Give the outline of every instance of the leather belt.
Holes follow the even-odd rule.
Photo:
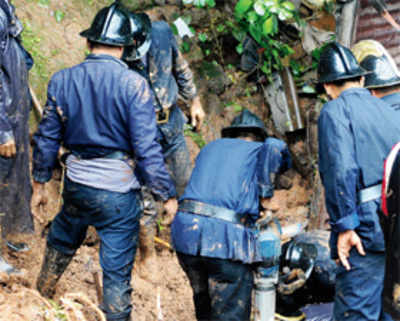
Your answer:
[[[222,207],[216,206],[201,202],[192,200],[184,200],[179,203],[178,210],[184,212],[211,217],[219,219],[237,224],[242,224],[239,214],[232,210]]]
[[[360,203],[364,203],[369,201],[374,200],[381,197],[381,192],[382,186],[383,185],[379,184],[366,188],[365,188],[359,191],[358,194],[359,201]]]

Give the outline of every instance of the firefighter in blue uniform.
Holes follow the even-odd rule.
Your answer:
[[[322,52],[318,70],[319,81],[332,100],[325,104],[321,112],[318,123],[319,149],[319,168],[325,191],[326,203],[332,230],[330,244],[332,257],[339,262],[336,278],[336,289],[334,311],[334,321],[358,320],[378,320],[385,317],[382,312],[382,297],[385,263],[385,247],[383,233],[379,222],[380,210],[380,196],[383,167],[383,161],[400,136],[400,115],[385,102],[371,95],[369,91],[363,88],[364,77],[369,73],[360,67],[351,51],[337,43],[331,43]]]
[[[183,195],[180,199],[179,208],[171,227],[172,239],[180,263],[189,278],[192,287],[197,320],[231,320],[244,321],[249,320],[251,307],[251,294],[253,286],[253,274],[252,263],[261,261],[256,242],[256,234],[253,228],[262,210],[273,210],[271,200],[274,189],[274,177],[290,166],[291,161],[286,144],[280,140],[267,137],[263,122],[248,110],[244,110],[240,115],[235,118],[231,126],[222,130],[222,138],[210,143],[202,149],[198,156],[191,177]]]
[[[16,270],[1,257],[1,244],[3,238],[11,239],[13,234],[33,233],[33,223],[30,206],[32,192],[29,171],[29,115],[31,103],[29,92],[28,77],[28,69],[32,66],[33,62],[30,56],[22,47],[20,36],[23,30],[22,24],[15,15],[13,6],[8,1],[0,0],[0,64],[1,68],[0,77],[0,214],[0,224],[1,228],[0,243],[0,272],[12,272]]]
[[[124,58],[130,68],[136,71],[146,78],[154,95],[154,107],[156,111],[158,126],[158,134],[157,138],[162,148],[167,167],[175,184],[178,195],[182,194],[190,177],[192,166],[188,149],[184,137],[184,126],[187,120],[181,109],[177,105],[178,95],[190,104],[190,113],[193,126],[199,129],[205,115],[193,79],[193,74],[180,51],[174,35],[168,24],[164,21],[151,22],[148,16],[144,13],[132,13],[132,19],[135,27],[133,31],[138,40],[135,45],[127,48]],[[144,216],[141,221],[140,246],[141,275],[146,278],[146,271],[148,272],[157,265],[154,247],[154,238],[156,226],[156,219],[158,210],[157,206],[148,193],[144,189]],[[154,273],[150,273],[150,280],[154,279]]]
[[[131,273],[136,250],[142,208],[139,195],[140,185],[134,170],[134,165],[156,198],[163,201],[165,210],[172,216],[176,210],[175,188],[164,165],[161,148],[156,139],[157,131],[153,97],[145,79],[130,69],[121,59],[124,47],[130,45],[136,40],[131,31],[132,23],[129,12],[117,2],[99,11],[89,29],[82,32],[82,36],[87,38],[91,53],[83,63],[56,73],[49,82],[47,103],[44,115],[34,139],[33,169],[34,185],[33,205],[38,206],[45,201],[44,183],[50,180],[52,170],[57,159],[57,155],[61,142],[71,152],[66,159],[66,173],[63,197],[64,201],[63,208],[53,221],[48,235],[46,252],[37,284],[39,292],[48,297],[53,295],[57,281],[84,240],[88,225],[94,225],[100,237],[100,262],[103,272],[103,307],[108,321],[115,320],[125,321],[130,320],[131,304]]]
[[[368,88],[374,96],[380,98],[391,106],[395,111],[400,112],[400,73],[393,59],[386,49],[378,42],[374,40],[363,40],[354,45],[352,51],[362,67],[371,73],[365,77],[365,88]],[[381,223],[383,224],[386,243],[387,256],[386,261],[386,271],[384,293],[384,305],[385,311],[389,312],[395,320],[400,318],[399,294],[398,291],[393,292],[394,289],[399,287],[400,281],[400,263],[398,259],[400,256],[400,249],[398,239],[400,236],[399,230],[400,222],[397,214],[389,219],[382,218]],[[389,211],[398,214],[398,210],[393,208]],[[394,203],[399,204],[396,200]],[[398,197],[394,194],[393,197]]]

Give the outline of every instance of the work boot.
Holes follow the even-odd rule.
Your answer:
[[[19,270],[15,268],[11,265],[0,255],[0,272],[4,272],[8,274],[17,274],[21,272]]]
[[[157,265],[158,267],[154,238],[156,234],[156,229],[153,224],[147,225],[142,224],[140,228],[139,237],[139,244],[140,254],[138,260],[138,272],[140,277],[147,280],[151,282],[157,283],[156,277],[157,273]]]
[[[45,297],[52,298],[55,292],[55,287],[59,279],[69,264],[73,257],[73,255],[68,255],[63,253],[48,245],[47,245],[44,258],[39,276],[37,280],[37,288],[40,293]]]

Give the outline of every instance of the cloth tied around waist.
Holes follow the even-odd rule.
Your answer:
[[[115,192],[124,193],[129,192],[130,190],[140,188],[134,173],[134,163],[133,159],[123,152],[117,151],[105,156],[97,158],[84,159],[80,158],[73,154],[69,154],[66,159],[66,165],[67,169],[66,174],[69,179],[74,182],[91,187]]]

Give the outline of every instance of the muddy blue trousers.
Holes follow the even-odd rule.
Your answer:
[[[188,255],[177,252],[180,265],[188,276],[192,288],[197,321],[249,321],[251,309],[251,294],[253,286],[253,274],[251,266],[229,260]]]
[[[93,188],[72,182],[66,177],[63,196],[64,205],[61,211],[53,220],[48,237],[48,244],[58,250],[68,255],[73,255],[85,239],[87,229],[90,224],[95,227],[101,240],[99,257],[103,273],[103,302],[102,306],[108,321],[125,321],[130,320],[131,306],[131,293],[132,289],[130,285],[131,274],[137,247],[139,228],[139,220],[142,210],[137,190],[126,193],[117,193]]]
[[[336,276],[336,292],[334,306],[334,321],[392,321],[391,317],[382,312],[382,296],[385,266],[385,254],[382,252],[366,252],[365,256],[360,255],[354,247],[350,253],[349,261],[351,266],[351,270],[347,272],[341,264],[338,268]]]

